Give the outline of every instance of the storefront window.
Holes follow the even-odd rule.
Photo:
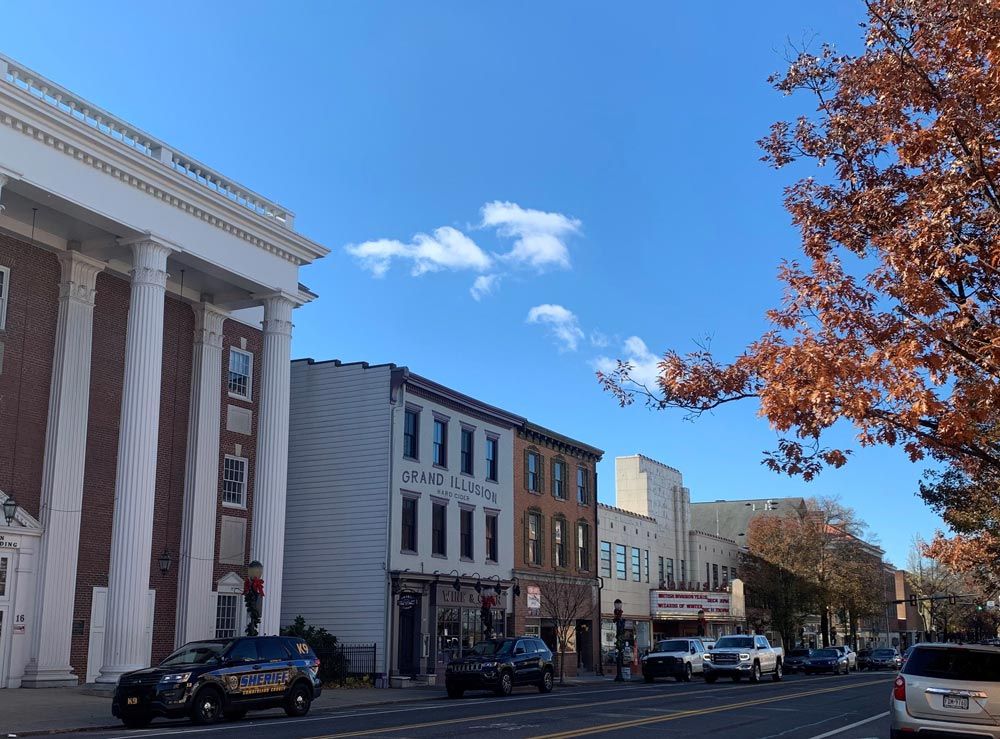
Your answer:
[[[437,663],[446,665],[450,660],[459,658],[461,654],[461,638],[460,609],[454,608],[439,608],[437,610]]]
[[[649,649],[651,645],[651,635],[650,622],[642,621],[638,621],[634,623],[636,647],[638,647],[640,654],[644,651]]]

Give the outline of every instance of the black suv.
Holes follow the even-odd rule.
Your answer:
[[[515,685],[536,685],[540,692],[547,693],[553,689],[553,670],[552,653],[540,638],[533,637],[499,638],[479,642],[461,658],[448,663],[446,674],[446,687],[449,698],[460,698],[466,690],[492,690],[501,696],[508,696]]]
[[[189,716],[195,723],[210,724],[224,717],[238,721],[250,710],[283,707],[289,716],[304,716],[309,710],[311,701],[321,694],[322,684],[318,676],[319,660],[304,639],[290,637],[266,636],[205,640],[188,643],[169,656],[158,666],[123,674],[117,683],[111,712],[130,728],[144,728],[156,716],[175,718]]]

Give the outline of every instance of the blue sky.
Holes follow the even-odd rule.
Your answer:
[[[856,50],[863,3],[471,2],[247,2],[239,5],[176,0],[168,4],[51,2],[5,3],[0,50],[297,212],[297,229],[334,249],[330,257],[304,271],[303,280],[322,297],[297,313],[294,355],[396,363],[605,450],[599,498],[613,502],[613,457],[640,452],[680,469],[695,501],[754,496],[839,495],[867,520],[893,561],[902,566],[913,534],[931,535],[939,522],[914,495],[921,470],[895,449],[857,450],[848,465],[808,483],[775,475],[759,463],[776,438],[750,403],[728,407],[691,424],[678,413],[619,408],[597,385],[593,372],[600,359],[689,348],[708,335],[719,355],[730,357],[765,328],[764,311],[779,300],[778,260],[798,255],[798,238],[780,201],[794,173],[766,168],[755,143],[772,121],[810,111],[808,100],[782,97],[765,83],[768,75],[782,68],[787,43],[826,40]]]

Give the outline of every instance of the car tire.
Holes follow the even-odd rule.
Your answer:
[[[713,675],[705,675],[704,677],[704,681],[708,684],[714,684],[717,680],[717,676]]]
[[[540,693],[548,693],[552,692],[554,684],[553,674],[551,670],[547,669],[543,673],[543,677],[538,686]]]
[[[233,721],[238,721],[242,720],[246,717],[247,711],[246,709],[236,709],[234,710],[229,710],[224,712],[224,716],[226,720]]]
[[[752,667],[751,673],[749,679],[751,683],[756,683],[760,682],[761,676],[761,671],[759,663],[755,662]]]
[[[294,717],[301,717],[307,715],[311,706],[311,692],[305,684],[300,682],[292,687],[292,689],[286,699],[284,709],[287,716]]]
[[[125,727],[129,729],[143,729],[149,726],[152,720],[152,715],[139,715],[137,716],[131,716],[126,718],[122,718],[122,722]]]
[[[446,686],[447,694],[450,699],[459,699],[463,697],[465,692],[462,688],[455,686]]]
[[[219,689],[207,685],[196,694],[190,710],[192,722],[198,725],[208,725],[218,722],[223,716],[224,697]]]
[[[772,680],[775,682],[780,682],[783,678],[783,667],[780,659],[776,664],[775,669],[772,675]]]
[[[687,663],[685,666],[684,676],[680,679],[684,682],[691,682],[692,680],[693,672],[691,664]]]
[[[511,694],[513,687],[513,679],[511,674],[508,670],[501,673],[501,674],[499,683],[495,691],[498,696],[505,697]]]

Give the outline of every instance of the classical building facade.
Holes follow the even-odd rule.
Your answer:
[[[378,670],[400,681],[443,673],[448,660],[483,637],[489,625],[482,622],[485,606],[495,634],[505,632],[512,582],[514,526],[514,436],[525,420],[396,366],[302,360],[291,363],[292,414],[282,622],[289,623],[301,614],[308,623],[324,627],[344,642],[376,643]]]
[[[603,451],[527,421],[517,432],[514,443],[514,575],[518,581],[520,596],[514,599],[510,633],[540,636],[555,654],[561,653],[557,630],[564,628],[567,646],[565,675],[576,675],[578,670],[595,670],[599,663],[599,630],[600,618],[597,579],[597,464],[603,456]]]
[[[328,251],[293,230],[293,214],[7,57],[0,56],[0,416],[0,499],[17,503],[14,517],[0,520],[0,687],[57,687],[85,680],[113,684],[124,671],[142,668],[187,640],[237,629],[234,593],[250,556],[264,561],[269,585],[262,626],[273,633],[278,627],[287,456],[288,380],[292,309],[315,297],[299,284],[299,269]]]

